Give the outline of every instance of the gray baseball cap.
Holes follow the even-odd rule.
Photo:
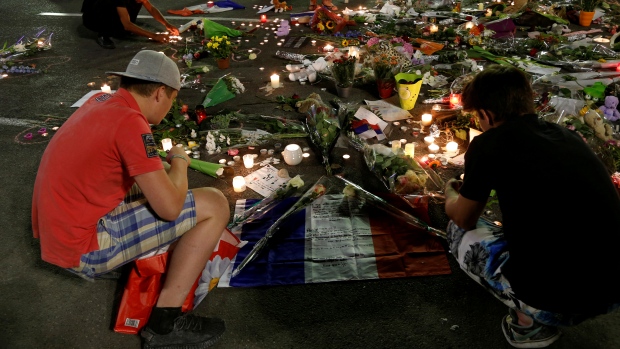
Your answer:
[[[142,50],[135,55],[128,65],[125,72],[106,72],[109,74],[128,77],[148,81],[162,83],[178,91],[181,89],[180,74],[179,70],[175,62],[164,54],[153,50]]]

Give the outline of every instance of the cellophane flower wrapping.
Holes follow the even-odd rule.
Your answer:
[[[432,191],[439,191],[443,190],[442,181],[432,168],[425,168],[419,164],[417,160],[405,155],[401,152],[395,154],[390,147],[380,144],[374,144],[363,147],[363,152],[365,161],[368,167],[381,181],[390,192],[394,194],[414,194],[418,195],[425,194]]]
[[[211,107],[231,99],[235,97],[238,94],[245,92],[245,87],[235,76],[227,75],[218,79],[218,80],[211,90],[207,94],[202,104],[205,107]]]
[[[339,121],[333,110],[325,106],[317,107],[313,105],[308,112],[305,123],[311,142],[323,164],[328,175],[332,174],[330,159],[330,155],[337,141],[340,134],[340,126]]]
[[[325,34],[330,35],[342,31],[346,25],[345,19],[337,15],[324,7],[320,7],[315,10],[313,17],[310,22],[310,26],[312,30],[320,34]]]

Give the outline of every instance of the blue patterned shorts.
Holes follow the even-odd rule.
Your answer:
[[[99,220],[97,228],[97,234],[99,249],[82,255],[79,266],[68,270],[88,280],[92,281],[96,277],[141,257],[157,249],[168,245],[175,241],[186,232],[196,225],[196,213],[194,197],[192,191],[188,190],[183,208],[178,218],[173,221],[165,221],[158,217],[147,203],[146,199],[135,184],[119,206]]]
[[[447,228],[447,239],[451,252],[458,262],[462,270],[507,306],[525,313],[540,323],[552,326],[571,326],[577,324],[592,316],[574,314],[562,314],[541,310],[528,305],[516,298],[509,281],[502,275],[502,267],[510,257],[501,227],[480,218],[475,229],[466,231],[450,221]],[[610,312],[618,308],[620,303],[607,310]]]

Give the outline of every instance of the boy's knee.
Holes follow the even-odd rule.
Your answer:
[[[218,189],[210,187],[205,187],[201,188],[193,189],[192,190],[196,204],[196,207],[199,212],[208,212],[212,216],[224,216],[227,220],[231,212],[230,211],[228,200],[224,194]]]

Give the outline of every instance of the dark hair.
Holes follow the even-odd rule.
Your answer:
[[[473,80],[464,87],[461,99],[462,106],[464,111],[481,110],[486,110],[494,113],[494,121],[502,121],[508,118],[522,115],[535,113],[534,94],[527,75],[520,70],[511,66],[497,65],[492,65],[476,75]]]
[[[168,97],[171,97],[175,89],[162,83],[156,82],[151,82],[134,78],[129,77],[121,76],[120,87],[133,91],[142,96],[147,97],[160,87],[163,86],[166,88],[165,90]]]

